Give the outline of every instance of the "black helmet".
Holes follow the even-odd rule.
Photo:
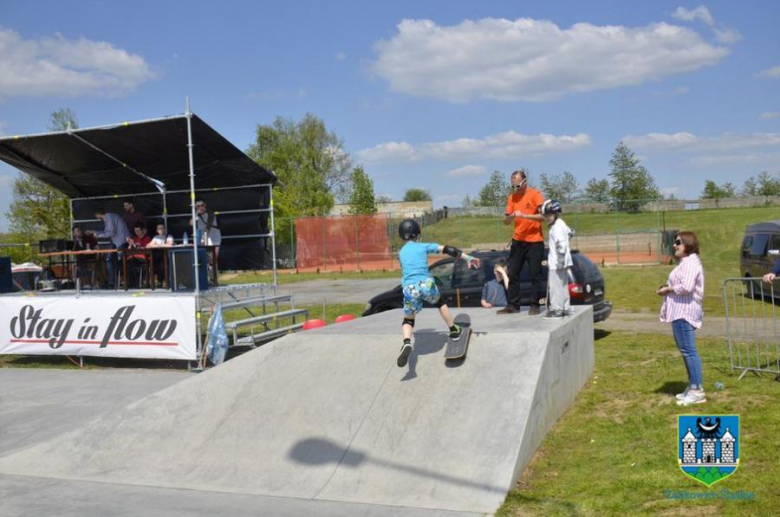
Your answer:
[[[546,200],[543,204],[539,206],[538,210],[541,215],[545,215],[560,214],[562,210],[560,203],[556,200],[549,199],[551,200]]]
[[[400,238],[405,241],[411,240],[415,238],[420,235],[421,231],[419,224],[413,219],[405,219],[400,223],[398,231]]]

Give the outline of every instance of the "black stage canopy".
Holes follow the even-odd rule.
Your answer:
[[[116,195],[121,196],[158,191],[155,181],[168,190],[190,190],[189,172],[187,117],[183,115],[174,117],[95,128],[0,139],[0,159],[61,191],[71,198]],[[198,191],[214,188],[235,187],[276,182],[276,176],[256,163],[198,117],[192,114],[193,160]]]
[[[180,240],[184,232],[193,233],[190,226],[191,202],[187,115],[100,127],[0,139],[0,159],[61,191],[71,198],[72,222],[86,229],[99,229],[103,225],[94,219],[95,210],[101,208],[122,214],[122,198],[133,198],[136,209],[147,216],[147,223],[167,222],[169,232]],[[220,269],[258,269],[273,268],[271,234],[269,220],[271,189],[277,179],[274,173],[260,166],[193,113],[191,119],[195,192],[207,199],[209,210],[216,213],[223,236],[219,263]]]

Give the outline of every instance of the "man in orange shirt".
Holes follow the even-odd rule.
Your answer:
[[[508,197],[505,214],[503,221],[507,225],[514,221],[514,229],[507,270],[509,281],[509,289],[507,295],[507,306],[497,312],[501,314],[508,314],[520,312],[521,299],[520,292],[520,274],[525,262],[529,264],[532,280],[532,302],[529,311],[529,315],[536,315],[541,312],[539,301],[543,296],[541,271],[544,252],[544,240],[542,232],[542,226],[543,216],[538,213],[538,208],[544,201],[543,194],[527,185],[527,173],[521,169],[511,173],[511,186],[512,192]]]

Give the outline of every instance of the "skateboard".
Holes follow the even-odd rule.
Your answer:
[[[466,314],[458,314],[454,320],[455,324],[461,326],[463,330],[460,338],[456,341],[449,339],[445,351],[445,360],[453,360],[462,358],[466,355],[471,335],[471,323],[470,316]]]

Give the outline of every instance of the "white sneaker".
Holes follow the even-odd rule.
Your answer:
[[[686,397],[690,390],[690,387],[686,387],[683,393],[682,393],[675,395],[676,399],[678,400],[682,400]]]
[[[689,406],[689,405],[705,403],[706,401],[706,396],[704,391],[696,390],[689,390],[682,399],[677,401],[677,405],[682,406]]]

